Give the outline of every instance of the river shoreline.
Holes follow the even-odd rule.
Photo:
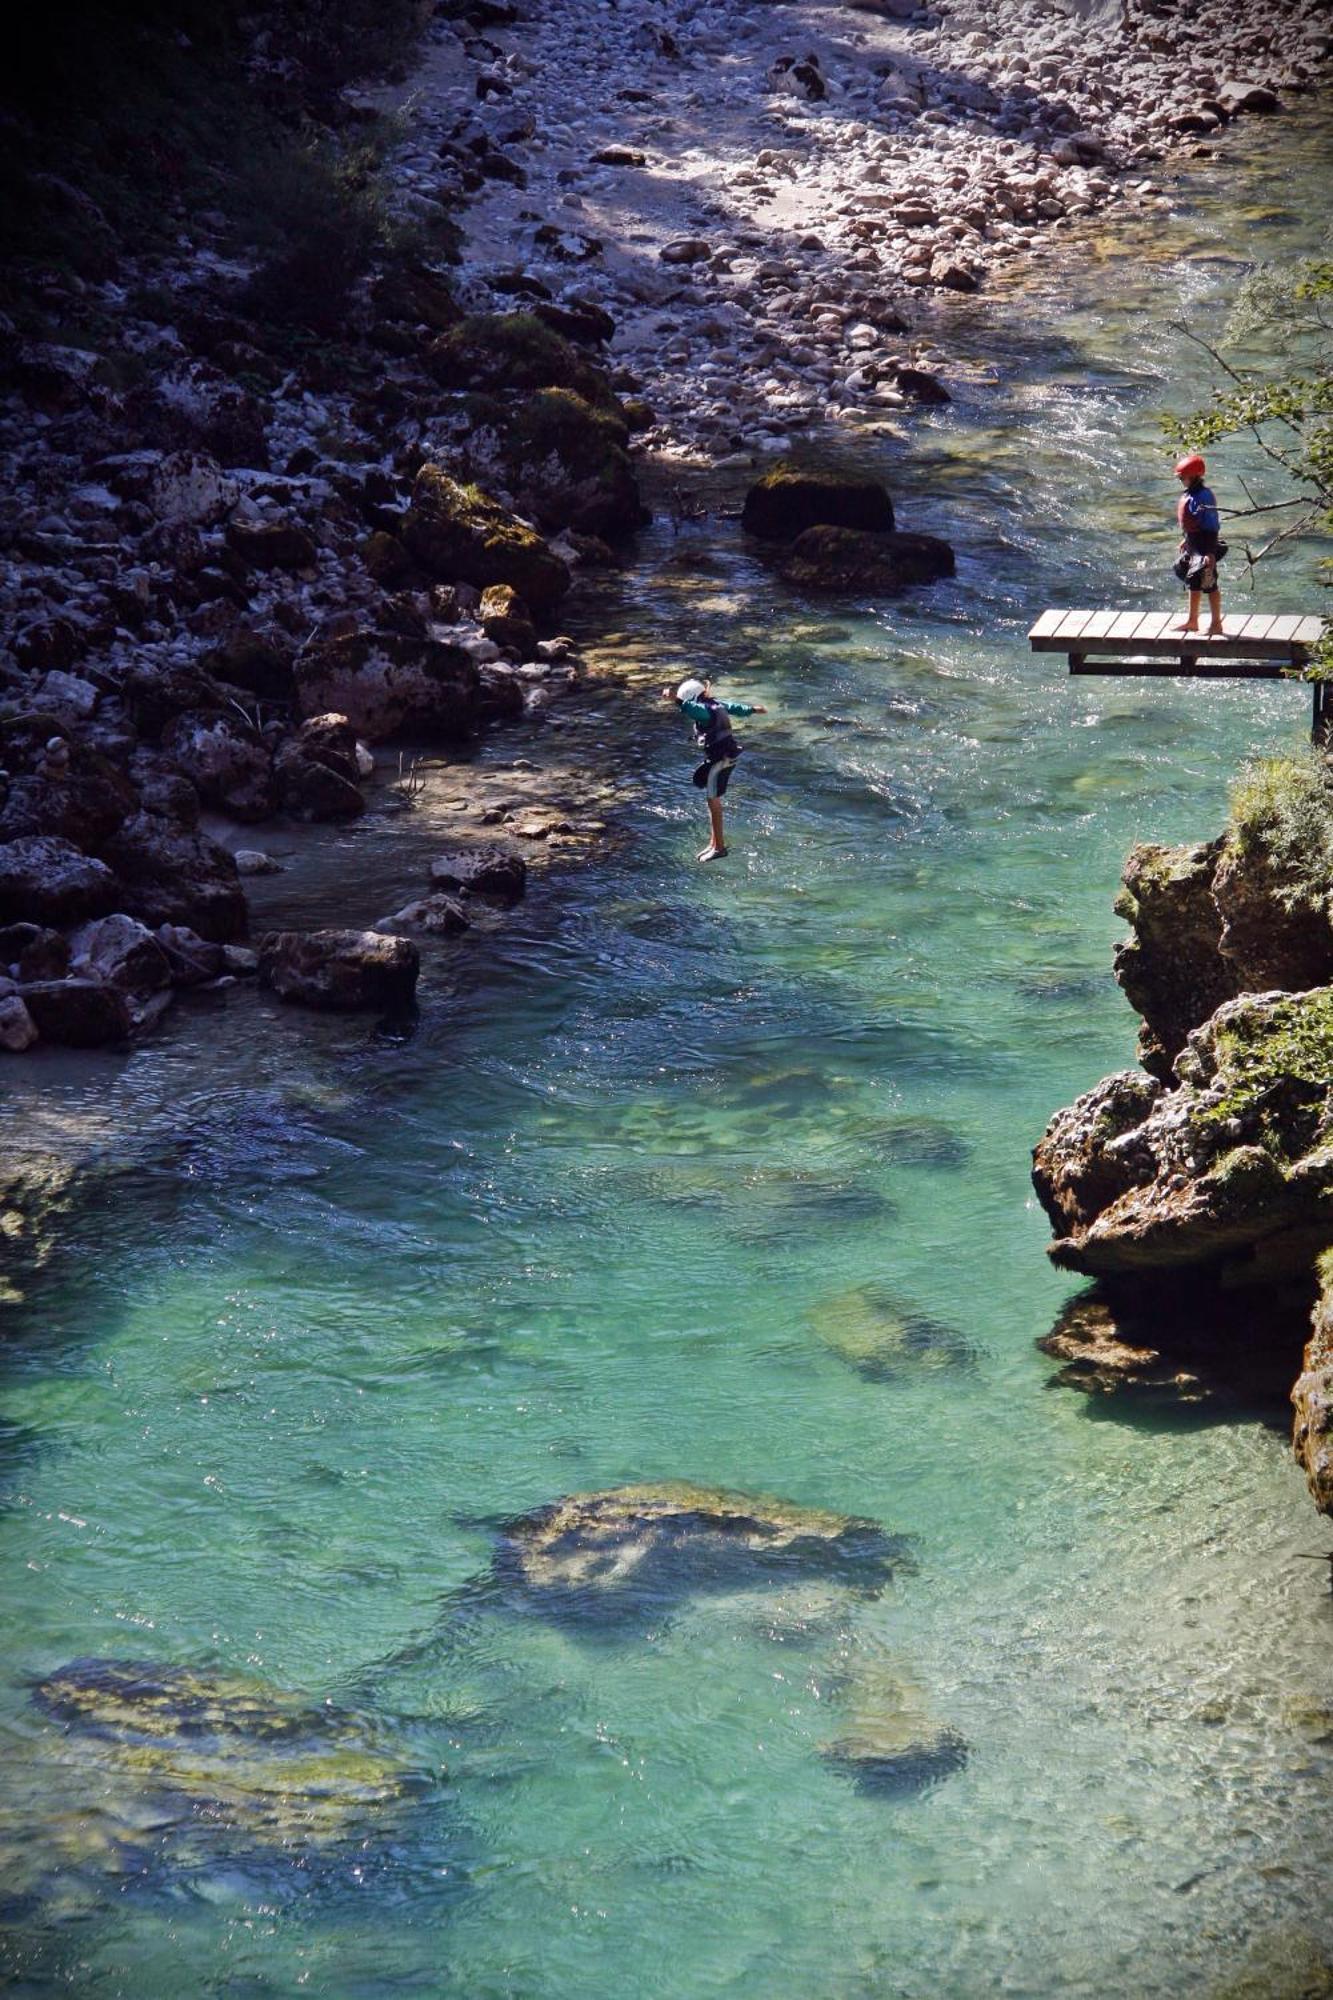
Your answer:
[[[463,167],[458,303],[474,313],[510,310],[544,296],[554,312],[604,314],[602,362],[621,392],[645,403],[639,457],[670,511],[739,503],[749,479],[783,453],[894,463],[910,449],[912,405],[948,401],[939,301],[977,290],[988,272],[1014,276],[1118,204],[1142,215],[1171,204],[1144,169],[1180,147],[1202,155],[1233,117],[1314,87],[1328,38],[1294,29],[1280,63],[1243,17],[1205,60],[1145,19],[1128,35],[1107,13],[1059,27],[1021,9],[748,8],[723,18],[685,8],[672,29],[638,6],[599,9],[584,40],[568,45],[559,10],[486,8],[482,25],[440,21],[409,84],[359,100],[400,116],[407,133],[391,164],[398,201],[411,213]],[[368,420],[348,396],[297,382],[270,398],[268,450],[287,459],[287,476],[234,474],[190,450],[161,467],[72,465],[10,450],[14,691],[58,730],[46,747],[19,745],[35,777],[8,833],[66,835],[131,808],[79,769],[81,739],[115,756],[136,739],[114,718],[129,675],[138,707],[153,710],[172,675],[210,664],[249,685],[199,716],[166,695],[170,727],[148,775],[153,813],[130,859],[179,885],[136,906],[225,942],[223,953],[165,939],[173,983],[246,974],[244,895],[228,853],[249,854],[256,837],[227,819],[170,818],[182,772],[214,810],[235,804],[250,824],[299,799],[317,821],[360,811],[371,755],[321,739],[314,718],[288,740],[263,705],[287,671],[281,627],[308,636],[384,620],[383,529],[397,524],[392,473],[324,460],[311,480],[291,469]],[[390,648],[447,647],[481,689],[479,714],[535,716],[573,689],[579,665],[558,642],[515,652],[465,589],[446,612],[417,589],[389,601]],[[99,650],[97,607],[110,564],[130,556],[93,523],[104,507],[162,482],[187,613],[166,612],[157,563],[131,571],[117,617],[138,592],[136,617]],[[458,395],[422,426],[411,451],[516,503],[502,438]],[[473,817],[541,856],[596,841],[604,830],[568,790],[524,781],[515,812],[483,796]],[[78,959],[87,997],[68,1006],[59,939],[41,941],[50,1037],[115,1041],[125,1009],[95,1006],[98,960]],[[132,342],[168,372],[161,393],[206,426],[222,422],[217,384],[182,368],[140,307]],[[19,359],[57,409],[84,394],[73,348]],[[380,527],[358,548],[327,508],[348,478],[364,483],[363,509]],[[7,985],[5,1047],[20,1050],[34,1037],[21,989]],[[169,998],[155,969],[148,994],[129,993],[132,1029],[144,1033]],[[134,933],[74,947],[103,955],[115,983],[126,951],[156,949]],[[61,909],[97,909],[101,887],[73,873]],[[142,270],[187,299],[188,259]],[[393,787],[392,750],[372,775]],[[717,230],[693,236],[710,201]],[[575,563],[605,556],[556,543]],[[126,271],[101,304],[129,296]],[[26,917],[22,872],[10,916]],[[257,917],[283,899],[251,894]],[[385,916],[367,907],[351,914],[364,927]]]

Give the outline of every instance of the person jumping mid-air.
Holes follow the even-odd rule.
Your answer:
[[[723,702],[711,694],[711,681],[690,677],[675,686],[662,689],[663,697],[672,701],[695,725],[695,738],[703,759],[693,774],[693,783],[705,792],[710,822],[710,842],[698,855],[699,861],[711,861],[727,854],[723,824],[723,799],[735,764],[743,749],[732,732],[731,717],[767,713],[761,705],[748,705],[734,700]]]
[[[1182,535],[1177,570],[1188,593],[1188,619],[1174,629],[1187,633],[1198,632],[1202,597],[1207,596],[1211,620],[1206,637],[1224,636],[1217,563],[1226,548],[1220,539],[1220,514],[1214,495],[1204,481],[1206,466],[1203,457],[1195,452],[1181,459],[1174,468],[1183,489],[1177,507],[1177,520]]]

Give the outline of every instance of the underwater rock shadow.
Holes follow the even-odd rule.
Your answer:
[[[1311,1301],[1304,1291],[1290,1297],[1227,1292],[1198,1279],[1148,1286],[1101,1282],[1065,1302],[1050,1332],[1036,1341],[1038,1350],[1062,1364],[1046,1387],[1079,1391],[1087,1400],[1085,1414],[1092,1421],[1117,1421],[1157,1433],[1254,1420],[1285,1434],[1291,1429],[1290,1388],[1301,1369]]]

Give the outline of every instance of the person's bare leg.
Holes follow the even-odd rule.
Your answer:
[[[1210,623],[1208,636],[1225,636],[1221,605],[1220,588],[1216,588],[1207,594],[1210,614]]]
[[[723,825],[723,807],[721,799],[709,798],[707,804],[710,822],[711,837],[709,846],[700,851],[698,858],[702,862],[725,856],[727,851],[725,843]]]
[[[1194,632],[1198,630],[1201,599],[1201,593],[1191,589],[1188,598],[1188,612],[1187,621],[1178,625],[1173,629],[1182,632]]]

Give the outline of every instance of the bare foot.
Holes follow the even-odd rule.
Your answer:
[[[1190,633],[1197,633],[1199,629],[1196,623],[1184,622],[1173,627],[1174,631],[1187,634]]]
[[[1220,623],[1210,626],[1207,636],[1211,638],[1226,636],[1224,625]]]
[[[711,844],[700,852],[697,858],[701,863],[725,857],[728,851],[726,847],[718,847]]]

